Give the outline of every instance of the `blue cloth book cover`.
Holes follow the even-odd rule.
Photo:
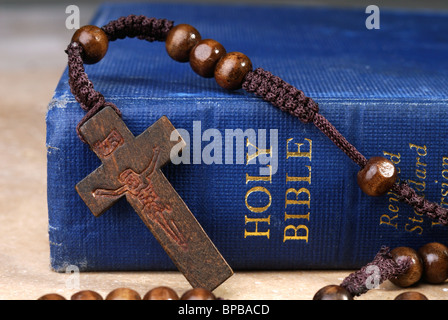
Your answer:
[[[371,260],[381,246],[409,246],[416,249],[429,241],[448,242],[448,229],[415,212],[392,193],[379,197],[370,197],[362,193],[356,182],[358,167],[325,136],[311,124],[304,123],[243,90],[227,91],[219,87],[213,79],[202,78],[193,72],[188,63],[177,63],[168,56],[163,42],[148,42],[136,39],[125,39],[111,42],[106,56],[100,63],[86,66],[86,71],[95,88],[122,111],[124,121],[134,135],[138,135],[163,116],[167,116],[188,144],[177,163],[168,164],[163,171],[227,261],[235,270],[278,269],[329,269],[356,268]],[[346,9],[244,5],[106,4],[99,8],[91,24],[102,26],[122,16],[133,14],[173,20],[175,24],[186,23],[193,25],[204,38],[216,39],[229,51],[240,51],[247,55],[255,68],[262,67],[300,89],[319,103],[320,111],[366,157],[383,156],[394,162],[399,170],[399,178],[405,180],[421,195],[448,207],[448,140],[445,136],[448,126],[448,14],[431,12],[424,13],[381,10],[379,30],[366,28],[367,13],[360,9]],[[47,115],[48,194],[49,234],[52,269],[63,272],[67,266],[75,265],[82,271],[118,270],[174,270],[173,263],[124,198],[99,217],[94,217],[75,190],[75,185],[102,164],[94,153],[77,138],[75,127],[85,114],[71,94],[66,69],[50,102]]]

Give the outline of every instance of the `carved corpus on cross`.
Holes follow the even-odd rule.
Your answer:
[[[137,137],[135,137],[111,107],[105,107],[81,126],[80,132],[90,147],[102,161],[102,165],[76,185],[77,192],[95,216],[101,215],[120,198],[124,196],[167,253],[177,267],[184,275],[193,287],[200,287],[213,290],[233,274],[232,270],[211,241],[191,212],[160,170],[161,167],[169,162],[171,148],[178,143],[186,144],[180,137],[178,141],[170,141],[171,134],[175,129],[166,116],[161,118]]]

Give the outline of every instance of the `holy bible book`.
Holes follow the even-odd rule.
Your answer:
[[[354,163],[312,124],[306,124],[257,97],[242,90],[228,91],[219,87],[213,79],[203,78],[193,72],[189,64],[176,62],[167,55],[164,42],[151,42],[135,39],[124,39],[111,42],[106,56],[96,65],[86,65],[86,71],[95,88],[120,109],[124,123],[136,137],[165,115],[187,144],[182,152],[174,146],[171,161],[161,170],[232,268],[236,270],[309,269],[331,269],[356,268],[371,260],[382,246],[409,246],[415,248],[432,241],[448,243],[448,229],[417,213],[391,193],[378,197],[368,197],[358,187],[356,177],[359,167]],[[399,171],[399,178],[406,181],[422,196],[448,207],[448,13],[390,11],[380,7],[378,28],[369,27],[365,8],[353,9],[241,5],[229,6],[154,4],[107,4],[100,7],[90,24],[102,26],[119,17],[133,14],[173,20],[175,24],[186,23],[193,25],[203,37],[218,40],[228,51],[244,52],[251,60],[254,68],[261,67],[300,89],[319,104],[320,111],[365,157],[382,156],[394,162]],[[83,271],[118,270],[172,270],[176,267],[124,197],[99,216],[95,217],[75,190],[77,184],[101,165],[99,157],[76,136],[76,126],[85,114],[71,93],[66,69],[49,104],[47,118],[48,191],[49,237],[52,269],[63,272],[71,265]]]

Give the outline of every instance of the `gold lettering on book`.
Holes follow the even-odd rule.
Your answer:
[[[245,219],[245,226],[249,223],[254,223],[255,225],[255,231],[247,231],[245,228],[244,237],[245,238],[249,236],[264,236],[268,238],[269,240],[270,235],[270,231],[269,227],[266,231],[259,231],[258,228],[258,224],[261,223],[266,223],[270,226],[270,215],[266,218],[249,218],[246,214]]]
[[[445,206],[448,206],[448,202],[445,201],[448,201],[444,198],[448,196],[448,158],[448,157],[443,157],[442,160],[442,167],[443,169],[441,173],[443,180],[447,182],[443,182],[441,185],[441,204]]]
[[[271,165],[267,165],[267,166],[269,169],[270,174],[267,176],[250,176],[247,172],[246,175],[246,184],[253,181],[260,181],[272,183],[272,167]]]
[[[248,137],[247,140],[246,146],[251,146],[255,148],[256,150],[257,151],[252,154],[250,156],[248,152],[246,155],[246,164],[247,164],[252,160],[261,155],[271,155],[272,151],[272,147],[268,149],[260,149],[256,146],[250,142]]]
[[[300,225],[296,226],[292,225],[289,225],[285,227],[284,232],[283,242],[285,242],[288,240],[304,240],[308,243],[309,230],[307,226],[305,225]],[[299,234],[302,229],[305,233],[303,235],[299,235]],[[292,231],[293,235],[287,235],[289,234],[292,229]]]
[[[448,157],[444,156],[442,158],[442,170],[441,175],[444,182],[441,183],[441,191],[440,189],[441,196],[440,205],[443,207],[448,208],[448,161]]]
[[[387,194],[389,198],[388,212],[380,215],[379,224],[391,227],[397,230],[402,228],[407,232],[414,233],[420,235],[423,233],[423,228],[422,224],[424,221],[422,214],[414,210],[413,211],[413,215],[406,218],[406,222],[403,227],[398,224],[400,214],[399,197],[400,196],[391,191]],[[427,164],[425,160],[428,153],[426,145],[420,145],[409,143],[409,150],[415,154],[415,177],[407,180],[406,182],[419,193],[424,196],[423,192],[426,190],[427,168]],[[402,158],[401,153],[394,153],[383,151],[383,155],[395,164],[398,172],[400,172],[400,169],[397,165],[401,162]]]
[[[310,220],[311,198],[311,194],[309,187],[311,184],[312,169],[310,164],[312,157],[312,140],[306,138],[302,141],[298,142],[293,142],[294,138],[289,138],[286,142],[286,159],[296,167],[306,161],[302,167],[307,171],[301,176],[294,176],[286,172],[284,181],[286,186],[284,201],[285,205],[284,220],[286,224],[283,230],[283,242],[292,240],[309,242],[310,228],[305,224]],[[246,193],[244,199],[246,207],[251,213],[256,213],[258,216],[245,215],[245,225],[244,238],[255,236],[270,239],[271,234],[270,231],[271,217],[269,213],[272,203],[272,197],[268,188],[272,181],[272,168],[268,165],[270,175],[266,176],[257,176],[246,174],[246,185],[258,184],[249,189]],[[272,156],[272,147],[268,149],[259,148],[247,139],[246,146],[250,146],[255,148],[255,152],[246,154],[246,159],[247,163],[261,155],[267,155]],[[250,199],[256,193],[256,201]],[[266,200],[263,203],[263,196]]]
[[[270,228],[265,226],[270,226],[271,219],[270,215],[259,215],[268,211],[272,203],[272,197],[270,192],[267,188],[267,186],[262,186],[258,185],[250,188],[246,193],[244,199],[246,208],[252,213],[257,213],[256,217],[245,215],[245,223],[244,238],[251,237],[263,237],[270,238]],[[255,148],[256,151],[251,154],[248,151],[246,155],[246,164],[262,155],[267,155],[272,157],[272,146],[268,149],[260,149],[249,141],[248,137],[246,141],[246,146]],[[260,184],[267,183],[272,183],[272,165],[266,165],[269,170],[269,175],[265,176],[253,176],[246,173],[246,185],[254,183]],[[256,203],[250,204],[249,196],[256,193],[263,198],[263,194],[267,199],[266,203],[261,203],[260,200]]]
[[[291,176],[286,172],[286,186],[288,187],[285,192],[285,208],[284,219],[287,224],[284,228],[283,237],[283,242],[294,240],[308,242],[310,230],[305,223],[310,220],[311,198],[311,193],[308,188],[311,183],[311,177],[312,171],[310,163],[312,159],[312,139],[305,138],[303,143],[293,143],[296,147],[295,150],[289,145],[295,138],[289,138],[286,142],[286,160],[290,159],[295,166],[300,165],[303,160],[307,162],[303,167],[307,169],[308,174],[304,176]],[[305,145],[308,145],[307,150]]]
[[[304,177],[292,177],[287,174],[289,173],[286,173],[286,183],[291,182],[299,182],[304,181],[308,183],[309,184],[311,184],[311,166],[305,166],[308,170],[308,176]]]
[[[264,187],[259,186],[255,186],[248,190],[245,196],[245,202],[246,206],[251,212],[255,212],[260,213],[265,211],[270,207],[272,202],[272,198],[270,192]],[[267,195],[268,197],[268,203],[264,206],[257,206],[259,207],[249,205],[248,202],[249,195],[256,192],[261,192]]]
[[[423,197],[426,189],[426,182],[427,176],[425,158],[428,154],[428,151],[426,145],[421,146],[413,143],[409,143],[409,149],[416,153],[415,160],[415,172],[416,180],[412,179],[408,180],[409,185],[411,185],[416,191],[421,193]],[[423,228],[422,224],[424,220],[423,214],[413,210],[414,216],[407,217],[408,223],[405,224],[405,231],[421,235],[423,232]]]
[[[386,194],[389,198],[388,212],[380,215],[379,221],[380,220],[379,224],[389,226],[397,230],[398,228],[398,224],[396,219],[399,217],[399,208],[398,204],[399,202],[398,195],[391,191]],[[401,154],[399,153],[395,154],[390,152],[383,151],[383,155],[391,161],[395,166],[398,172],[400,172],[398,165],[401,161]]]
[[[297,151],[289,151],[289,142],[293,140],[293,138],[289,138],[288,140],[287,138],[286,148],[287,146],[287,154],[286,159],[290,158],[291,157],[307,157],[311,162],[312,154],[312,140],[305,138],[305,141],[307,141],[309,145],[309,147],[308,151],[301,151],[301,147],[305,144],[303,143],[295,143],[295,144],[297,147]]]
[[[306,188],[301,188],[297,190],[293,188],[290,188],[286,190],[285,199],[285,208],[289,205],[307,205],[309,209],[310,208],[311,196],[310,191]],[[288,199],[288,195],[291,193],[295,194],[294,199]],[[302,195],[300,194],[305,194],[305,199],[299,200],[299,195]]]

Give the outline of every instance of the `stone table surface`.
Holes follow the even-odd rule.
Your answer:
[[[189,289],[189,284],[179,272],[115,272],[81,273],[77,279],[73,274],[55,273],[49,266],[48,226],[46,196],[46,179],[45,116],[48,104],[66,63],[65,48],[73,32],[65,28],[65,5],[33,5],[0,6],[0,86],[0,161],[1,165],[0,184],[0,299],[36,299],[45,293],[56,292],[68,298],[76,291],[87,289],[95,290],[104,296],[113,289],[120,287],[130,287],[144,295],[149,289],[161,285],[170,286],[180,294]],[[306,300],[311,299],[316,291],[326,285],[339,283],[352,271],[348,270],[326,271],[314,271],[300,270],[276,272],[238,272],[215,291],[215,295],[228,299],[295,299]],[[358,299],[372,299],[391,300],[403,290],[388,282],[371,291]],[[426,294],[429,299],[446,299],[448,295],[448,283],[437,285],[421,284],[412,289]],[[89,10],[81,16],[81,24],[87,23],[94,8],[85,5]]]

